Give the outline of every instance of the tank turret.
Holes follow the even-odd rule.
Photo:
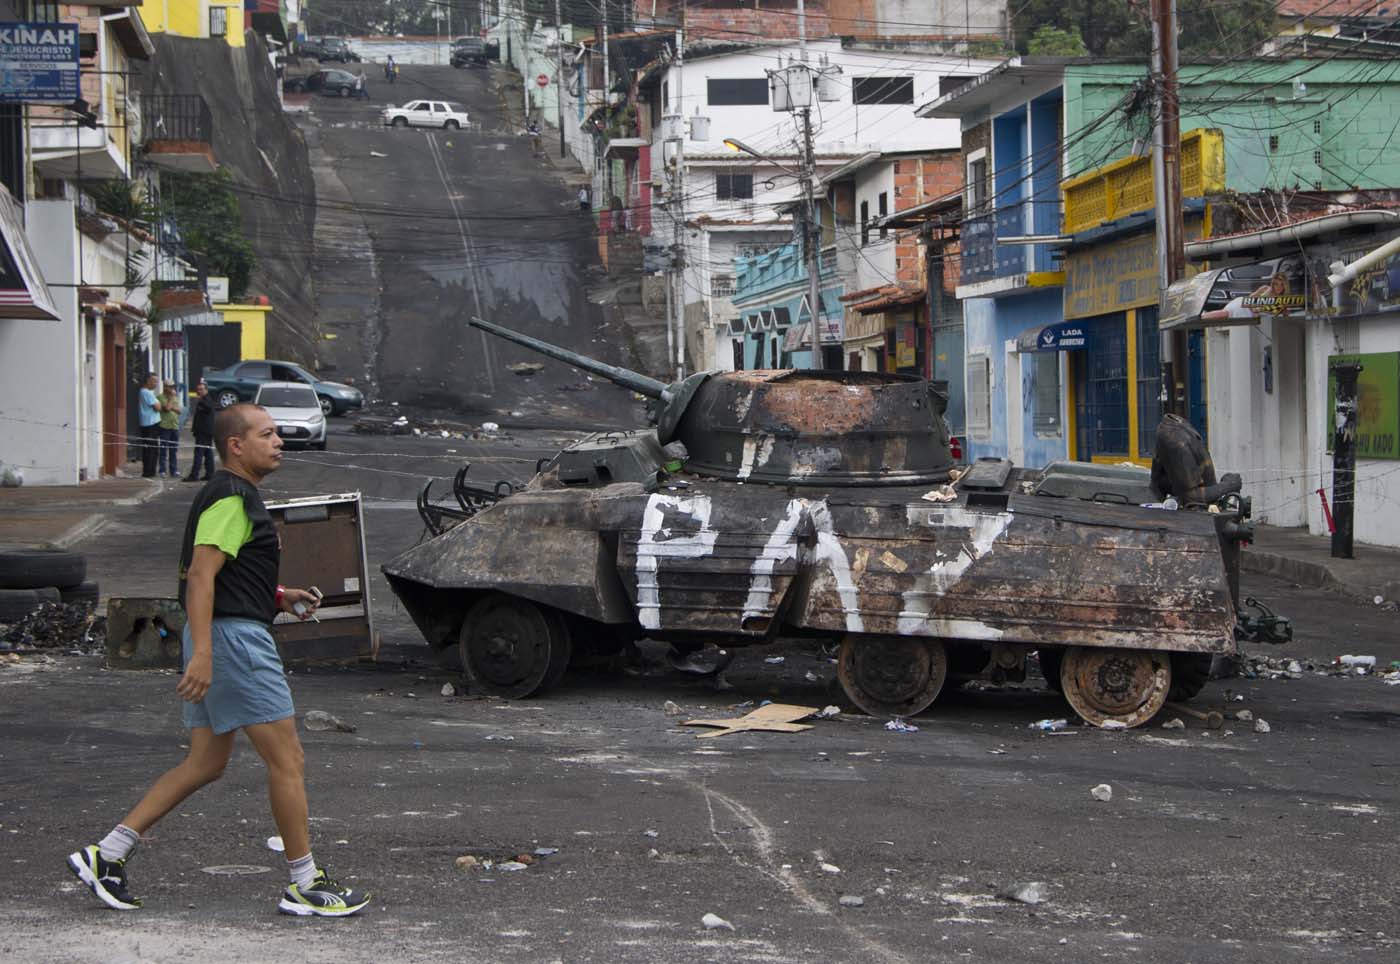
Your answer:
[[[473,326],[604,378],[652,399],[649,411],[661,445],[679,440],[689,453],[685,468],[694,474],[722,479],[794,485],[898,485],[946,481],[953,464],[943,413],[947,398],[925,379],[897,374],[808,370],[703,371],[671,384],[587,357],[474,317]]]

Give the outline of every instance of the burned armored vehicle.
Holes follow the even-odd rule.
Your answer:
[[[1129,490],[1141,480],[1096,477],[1076,482],[1073,468],[1029,479],[1004,460],[979,460],[960,475],[952,460],[942,413],[946,400],[927,380],[893,374],[788,370],[699,373],[670,386],[475,319],[473,325],[651,397],[655,429],[591,434],[548,461],[530,483],[384,565],[389,582],[433,648],[457,648],[470,681],[488,693],[514,698],[541,691],[561,679],[576,651],[606,652],[643,636],[691,648],[713,643],[732,648],[803,635],[839,641],[838,677],[852,703],[873,715],[913,715],[930,706],[948,679],[1022,679],[1032,652],[1078,713],[1092,723],[1143,724],[1169,699],[1194,695],[1213,654],[1235,653],[1237,610],[1222,544],[1248,536],[1238,498],[1215,513],[1145,509],[1121,494],[1095,501],[1073,492]]]

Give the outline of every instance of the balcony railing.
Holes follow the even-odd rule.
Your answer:
[[[144,137],[146,142],[161,141],[193,142],[207,144],[212,143],[212,115],[207,103],[202,96],[190,94],[175,95],[148,95],[142,98],[141,114],[144,121]]]
[[[737,290],[735,279],[729,276],[714,276],[711,280],[711,293],[712,297],[721,298],[731,298],[736,294]]]
[[[1151,157],[1133,156],[1108,163],[1062,183],[1064,233],[1072,234],[1092,228],[1125,216],[1155,208]],[[1203,197],[1225,190],[1224,137],[1220,130],[1201,128],[1181,134],[1181,188],[1183,197]]]

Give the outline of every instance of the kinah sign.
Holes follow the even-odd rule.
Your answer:
[[[77,23],[0,23],[0,102],[71,104],[79,98],[79,31]]]

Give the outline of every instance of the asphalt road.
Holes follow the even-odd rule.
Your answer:
[[[264,846],[271,833],[259,762],[243,740],[225,777],[159,824],[131,864],[133,885],[147,905],[132,915],[105,910],[62,869],[63,855],[106,831],[161,769],[178,761],[182,736],[173,674],[106,672],[94,657],[30,657],[0,670],[0,961],[344,961],[851,962],[984,961],[1374,962],[1397,959],[1397,903],[1400,690],[1373,678],[1238,679],[1210,684],[1198,705],[1250,710],[1272,726],[1268,734],[1238,722],[1211,734],[1188,718],[1185,730],[1032,732],[1028,722],[1072,715],[1060,699],[1035,685],[947,692],[911,733],[887,732],[881,720],[846,713],[800,734],[747,734],[700,741],[681,718],[739,715],[761,699],[821,706],[834,701],[833,665],[818,651],[794,644],[742,652],[728,673],[729,692],[652,663],[628,673],[573,673],[546,698],[515,703],[440,694],[457,676],[438,669],[380,581],[372,584],[386,658],[370,669],[295,671],[290,678],[299,712],[321,708],[357,725],[357,733],[305,732],[316,855],[335,874],[376,891],[376,905],[357,920],[304,922],[275,914],[282,859]],[[353,436],[339,419],[327,453],[295,453],[266,485],[270,497],[362,489],[374,566],[420,537],[412,496],[423,480],[473,458],[473,474],[519,477],[564,436],[531,431],[505,441]],[[179,532],[192,487],[175,485],[150,504],[113,510],[107,527],[82,546],[107,593],[170,592]],[[1250,576],[1244,588],[1297,618],[1299,640],[1285,652],[1322,662],[1347,651],[1400,659],[1393,612]],[[526,871],[458,870],[459,855],[495,860],[558,847]],[[1044,881],[1049,901],[1032,907],[996,898],[1003,887]],[[705,930],[704,914],[723,916],[735,930]],[[1111,784],[1111,802],[1092,800],[1090,787]],[[840,906],[841,896],[861,896],[864,907]]]
[[[631,420],[637,404],[628,392],[466,326],[474,314],[525,333],[616,364],[631,364],[622,326],[607,321],[585,295],[585,275],[598,269],[594,225],[542,158],[533,157],[518,116],[504,113],[492,71],[406,65],[394,86],[371,77],[372,100],[316,98],[306,126],[318,188],[316,286],[321,327],[336,338],[320,347],[327,363],[339,370],[362,373],[376,398],[464,418],[513,424],[578,424],[581,418],[612,426]],[[466,130],[399,129],[382,126],[382,108],[420,98],[443,99],[463,104],[473,120]],[[509,368],[522,362],[547,362],[544,371],[522,378]]]

